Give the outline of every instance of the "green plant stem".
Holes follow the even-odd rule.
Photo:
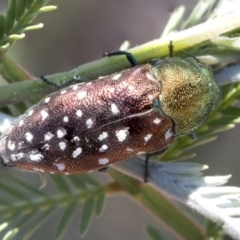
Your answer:
[[[176,54],[179,51],[202,43],[210,40],[220,35],[234,30],[240,27],[240,15],[233,14],[215,19],[183,31],[164,38],[155,40],[145,44],[129,50],[136,58],[140,64],[145,63],[154,58],[157,58],[165,56],[169,54],[168,46],[171,39],[174,43],[174,50]],[[100,76],[106,75],[129,67],[129,64],[124,56],[115,56],[117,57],[104,58],[78,67],[69,72],[47,76],[50,81],[60,84],[71,78],[75,75],[79,75],[91,80],[95,79]],[[1,86],[0,103],[0,107],[4,106],[8,104],[38,97],[42,97],[50,92],[56,90],[39,79],[36,79],[39,81],[25,81],[11,84],[8,86]]]
[[[172,234],[176,235],[177,239],[181,239],[188,240],[196,239],[197,240],[204,239],[204,234],[201,230],[201,228],[197,225],[193,219],[191,219],[173,205],[165,196],[166,195],[161,195],[155,190],[146,184],[142,186],[140,194],[137,199],[140,204],[151,213],[160,220],[163,221],[167,228]]]
[[[30,73],[29,73],[15,61],[12,57],[7,54],[3,54],[1,57],[0,62],[0,72],[3,77],[8,81],[6,82],[17,82],[25,80],[30,80],[34,78]]]
[[[132,200],[137,203],[159,220],[166,225],[169,231],[178,239],[192,240],[193,239],[197,240],[204,239],[204,234],[199,226],[191,219],[185,214],[175,207],[169,200],[166,196],[157,191],[151,187],[125,175],[111,168],[108,172],[112,178],[120,184],[122,188],[125,192],[129,194]]]

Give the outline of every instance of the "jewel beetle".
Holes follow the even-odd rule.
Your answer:
[[[132,67],[122,71],[102,77],[94,81],[82,84],[76,84],[51,94],[29,109],[26,113],[19,117],[16,121],[0,139],[0,156],[2,164],[6,166],[14,166],[31,171],[54,174],[77,174],[102,169],[110,165],[143,153],[152,153],[158,151],[164,151],[177,137],[191,133],[203,123],[219,99],[219,89],[214,80],[211,70],[201,63],[171,56],[163,60],[159,59],[153,60],[149,64],[138,65],[136,60],[130,53],[119,51],[108,55],[125,54]]]

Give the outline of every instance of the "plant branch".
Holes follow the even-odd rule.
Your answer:
[[[34,77],[29,73],[22,67],[12,58],[7,54],[3,54],[1,57],[0,64],[0,72],[3,77],[9,82],[17,82],[22,81],[28,79],[28,80],[32,80]]]
[[[149,162],[149,184],[154,187],[157,191],[162,192],[182,202],[191,208],[213,221],[221,224],[226,233],[235,239],[240,239],[240,231],[239,226],[240,222],[240,218],[234,215],[232,211],[233,206],[236,213],[240,208],[240,197],[239,199],[240,189],[236,187],[220,187],[227,182],[230,176],[205,177],[201,176],[201,171],[208,167],[199,164],[179,162],[169,163]],[[140,180],[143,180],[144,172],[144,161],[137,158],[133,158],[131,159],[112,166],[115,169]]]
[[[185,213],[178,208],[163,194],[146,184],[144,184],[135,179],[122,174],[122,173],[111,168],[108,172],[111,177],[122,187],[122,192],[128,194],[135,203],[137,203],[147,211],[151,213],[154,217],[166,226],[170,232],[174,235],[176,239],[184,239],[188,240],[195,239],[204,239],[204,234],[199,224],[198,224]]]
[[[217,18],[215,19],[185,30],[160,39],[155,40],[140,46],[128,50],[135,56],[139,63],[145,63],[154,58],[157,58],[165,56],[169,54],[168,46],[171,39],[174,43],[174,47],[175,53],[190,47],[201,44],[214,38],[222,34],[225,34],[240,27],[240,15],[236,14],[231,14],[226,16]],[[110,58],[104,58],[78,67],[68,72],[64,73],[47,76],[48,79],[54,83],[61,84],[70,79],[75,75],[79,75],[91,80],[95,79],[100,76],[106,75],[129,67],[129,64],[122,55]],[[13,83],[7,86],[1,86],[0,107],[4,106],[11,103],[15,103],[26,100],[38,97],[42,97],[48,93],[57,90],[47,85],[40,79],[36,79],[36,81],[25,81],[17,83]]]

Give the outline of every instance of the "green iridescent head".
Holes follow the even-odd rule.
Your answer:
[[[215,81],[211,70],[199,63],[195,63],[181,58],[174,57],[161,61],[154,62],[152,65],[154,75],[159,81],[161,86],[160,103],[162,112],[173,120],[175,124],[175,131],[178,136],[190,133],[202,125],[218,101],[220,96],[220,91]]]

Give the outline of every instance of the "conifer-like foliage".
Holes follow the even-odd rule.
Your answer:
[[[176,208],[161,192],[147,184],[143,183],[131,176],[126,176],[115,169],[111,168],[108,173],[112,180],[104,184],[96,180],[88,174],[73,176],[48,176],[48,184],[52,187],[51,194],[43,189],[38,189],[30,183],[16,177],[11,169],[7,171],[1,169],[0,179],[6,179],[0,182],[0,238],[5,240],[10,239],[19,239],[20,234],[25,239],[32,239],[33,234],[41,234],[38,229],[44,224],[51,224],[50,217],[61,210],[61,216],[49,235],[49,239],[61,239],[68,227],[76,213],[79,226],[77,230],[81,236],[85,235],[94,216],[98,217],[102,214],[106,197],[116,194],[126,193],[133,200],[163,222],[181,239],[224,239],[224,233],[221,227],[210,221],[204,226],[198,225],[188,217],[186,213]],[[169,54],[166,50],[160,51],[158,49],[166,49],[170,38],[174,43],[176,57],[192,58],[190,55],[211,66],[215,72],[221,70],[230,62],[234,64],[239,58],[238,48],[235,43],[239,40],[240,30],[240,20],[229,16],[218,16],[216,9],[218,1],[200,1],[188,18],[184,19],[184,7],[178,8],[172,15],[163,32],[161,38],[130,50],[142,64],[154,58],[160,58]],[[49,0],[9,0],[6,13],[0,15],[0,73],[5,84],[0,89],[0,112],[12,115],[16,111],[21,115],[27,108],[26,100],[33,104],[38,99],[55,90],[52,86],[46,84],[38,79],[32,81],[34,77],[11,58],[8,51],[14,42],[25,37],[26,31],[41,28],[44,24],[33,22],[39,13],[55,10],[56,6],[47,6]],[[239,121],[240,109],[235,105],[240,99],[240,83],[230,84],[221,87],[222,96],[219,104],[210,115],[204,125],[200,127],[192,137],[184,136],[180,138],[162,155],[156,157],[157,160],[166,161],[189,159],[195,156],[193,150],[198,146],[215,140],[218,132],[225,131],[234,127]],[[109,58],[86,64],[68,72],[47,76],[50,81],[60,84],[75,75],[84,75],[89,81],[98,77],[100,73],[104,75],[126,68],[128,64],[123,57]],[[199,177],[202,166],[186,165],[185,177]],[[145,228],[150,240],[156,240],[165,239],[158,230],[150,225]],[[227,181],[219,178],[212,186],[220,185]],[[207,25],[200,25],[208,19],[213,20]],[[220,196],[221,192],[214,192]],[[231,25],[226,23],[232,21]],[[226,233],[231,235],[231,231]],[[173,34],[176,30],[180,31]],[[187,54],[181,50],[187,51]],[[0,132],[4,130],[0,128]]]

